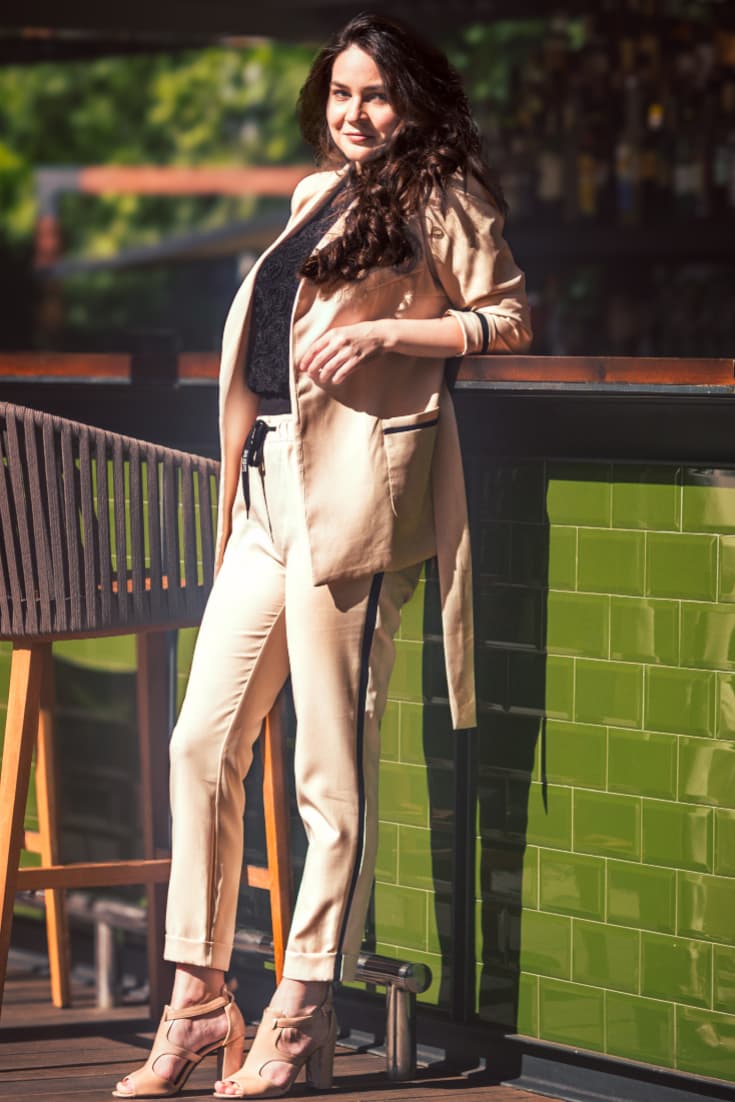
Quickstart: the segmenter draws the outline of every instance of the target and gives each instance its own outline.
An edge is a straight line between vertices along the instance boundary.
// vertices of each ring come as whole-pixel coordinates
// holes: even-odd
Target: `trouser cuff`
[[[202,942],[184,938],[174,937],[166,935],[163,956],[165,960],[171,961],[179,964],[190,964],[225,971],[229,970],[232,952],[232,947],[223,943],[213,942]]]
[[[287,951],[285,955],[283,974],[285,978],[307,981],[330,982],[337,980],[348,981],[354,979],[357,961],[357,956],[331,953],[316,954]]]

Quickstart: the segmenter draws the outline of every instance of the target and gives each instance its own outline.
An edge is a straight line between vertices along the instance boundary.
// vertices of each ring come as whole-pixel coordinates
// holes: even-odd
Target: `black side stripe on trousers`
[[[365,781],[363,765],[365,710],[369,671],[369,662],[376,622],[381,588],[384,574],[382,572],[375,575],[372,581],[367,603],[361,648],[356,719],[356,760],[358,791],[358,833],[353,867],[340,931],[336,957],[334,979],[339,980],[341,973],[344,942],[363,857],[365,841]]]

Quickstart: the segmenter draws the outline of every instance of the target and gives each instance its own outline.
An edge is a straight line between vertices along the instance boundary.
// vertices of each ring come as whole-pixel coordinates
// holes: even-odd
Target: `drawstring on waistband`
[[[256,419],[252,426],[245,443],[241,461],[243,491],[247,515],[249,515],[250,503],[249,467],[259,467],[262,474],[264,445],[267,433],[274,430],[275,426],[269,424],[261,419]]]

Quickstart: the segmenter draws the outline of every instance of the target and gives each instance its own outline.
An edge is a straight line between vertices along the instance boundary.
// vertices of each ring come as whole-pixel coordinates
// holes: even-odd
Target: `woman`
[[[443,55],[382,16],[362,15],[352,20],[316,58],[300,98],[300,121],[324,168],[297,186],[288,227],[250,274],[233,303],[225,328],[220,383],[221,472],[216,579],[199,634],[186,697],[171,745],[173,848],[165,956],[178,964],[173,993],[146,1065],[117,1084],[117,1097],[174,1095],[203,1054],[224,1049],[224,1076],[214,1085],[217,1098],[286,1094],[304,1063],[315,1087],[329,1086],[336,1032],[330,983],[353,977],[371,886],[376,844],[378,725],[384,708],[400,609],[413,592],[424,559],[438,557],[450,705],[455,728],[475,725],[469,544],[460,454],[451,400],[444,379],[445,358],[471,352],[524,350],[531,341],[524,281],[502,237],[504,202],[480,154],[480,144],[459,79]],[[243,780],[262,721],[290,672],[298,724],[295,763],[298,803],[310,842],[280,983],[242,1069],[244,1025],[223,979],[230,960],[242,855]]]

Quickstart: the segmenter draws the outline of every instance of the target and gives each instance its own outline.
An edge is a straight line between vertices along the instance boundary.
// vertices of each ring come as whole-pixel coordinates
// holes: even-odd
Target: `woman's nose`
[[[359,119],[362,114],[363,108],[363,102],[361,97],[356,96],[351,98],[348,104],[346,115],[347,120],[350,121]]]

